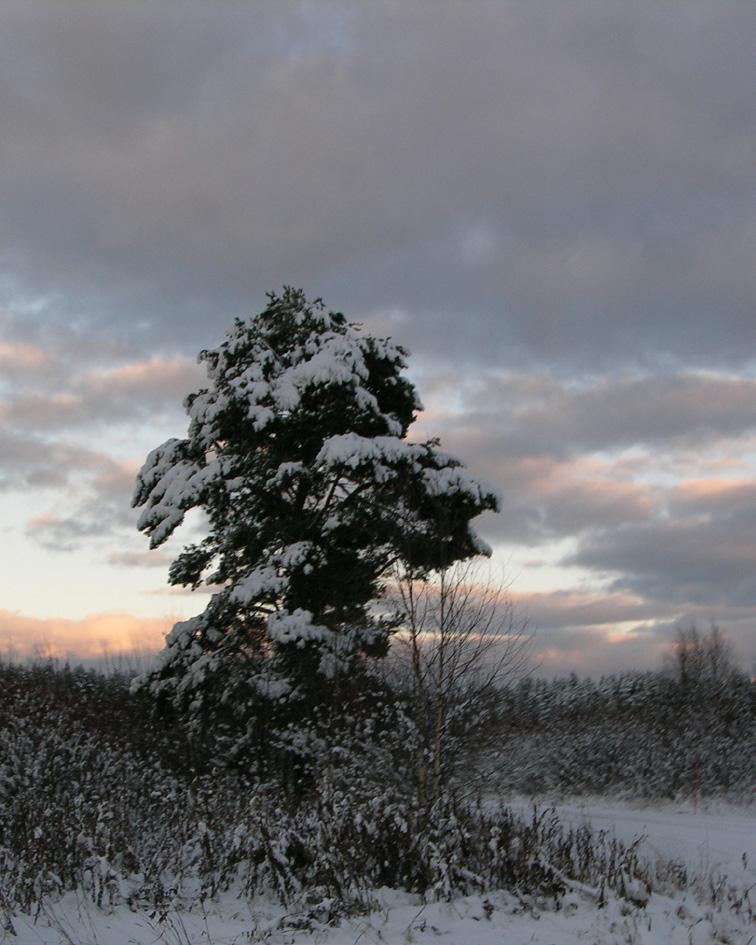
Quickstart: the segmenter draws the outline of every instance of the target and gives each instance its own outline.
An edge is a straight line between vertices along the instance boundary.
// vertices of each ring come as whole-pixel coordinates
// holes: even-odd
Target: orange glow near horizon
[[[13,659],[25,659],[39,657],[62,660],[71,659],[96,659],[119,654],[140,654],[153,653],[162,648],[164,637],[176,621],[173,617],[142,618],[126,613],[104,613],[88,615],[79,620],[58,618],[35,618],[8,611],[0,611],[0,655],[4,654]]]

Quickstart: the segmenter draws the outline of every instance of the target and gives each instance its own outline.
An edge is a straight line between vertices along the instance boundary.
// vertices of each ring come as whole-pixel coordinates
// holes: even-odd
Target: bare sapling
[[[490,571],[469,560],[422,578],[406,572],[396,578],[394,600],[399,626],[393,640],[390,670],[407,696],[416,743],[414,763],[417,793],[421,804],[434,804],[449,788],[474,790],[490,778],[497,764],[502,689],[528,671],[532,641],[516,614],[505,584],[492,578]]]

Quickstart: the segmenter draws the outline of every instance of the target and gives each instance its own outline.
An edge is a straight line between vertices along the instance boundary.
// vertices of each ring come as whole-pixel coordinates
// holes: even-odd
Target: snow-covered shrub
[[[77,888],[103,908],[125,901],[165,911],[173,904],[201,900],[232,888],[245,894],[272,893],[287,903],[329,903],[334,914],[367,904],[372,888],[387,886],[414,891],[433,899],[505,887],[527,901],[555,901],[572,886],[599,896],[602,882],[619,892],[645,887],[654,880],[623,846],[584,831],[564,832],[552,813],[542,811],[523,821],[506,809],[486,808],[445,795],[432,805],[420,804],[405,780],[412,756],[402,759],[400,728],[358,712],[350,724],[312,730],[312,739],[322,739],[297,804],[275,781],[265,783],[228,770],[195,769],[186,746],[151,721],[142,697],[130,694],[125,681],[75,672],[0,666],[0,908],[32,910],[46,899]]]
[[[182,751],[174,739],[162,738],[150,726],[147,701],[130,696],[125,680],[45,667],[30,668],[3,666],[0,672],[0,857],[5,896],[28,907],[50,892],[84,886],[97,901],[119,894],[117,879],[139,867],[147,874],[174,842],[181,823],[175,804],[183,789],[177,769],[181,767]]]
[[[535,812],[530,820],[516,817],[506,808],[486,810],[477,805],[442,799],[430,811],[387,791],[367,799],[322,784],[317,805],[292,811],[272,803],[259,805],[245,835],[246,892],[272,887],[286,900],[297,899],[308,890],[319,889],[325,897],[347,901],[366,900],[371,889],[384,886],[418,892],[431,899],[451,899],[455,896],[504,888],[533,900],[557,900],[569,888],[582,886],[599,889],[602,884],[619,892],[630,876],[638,884],[651,887],[650,867],[640,864],[622,844],[587,830],[564,831],[553,812]]]

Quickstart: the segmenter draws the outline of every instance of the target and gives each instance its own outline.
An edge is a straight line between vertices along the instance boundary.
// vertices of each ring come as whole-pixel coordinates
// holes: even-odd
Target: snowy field
[[[82,898],[71,894],[56,904],[43,907],[35,920],[29,916],[14,916],[12,926],[0,933],[0,942],[17,945],[238,945],[251,942],[282,943],[321,943],[325,945],[421,945],[433,942],[448,945],[716,945],[748,945],[756,942],[756,927],[751,922],[747,905],[735,906],[756,885],[756,816],[739,808],[708,806],[698,811],[679,805],[636,806],[591,799],[560,803],[559,812],[565,822],[577,825],[588,821],[598,830],[606,830],[627,843],[644,836],[639,851],[653,863],[670,858],[681,861],[696,880],[693,888],[672,898],[654,893],[643,908],[612,897],[599,908],[596,891],[580,887],[566,896],[559,911],[501,892],[485,897],[462,897],[450,903],[423,904],[418,897],[383,889],[371,893],[372,911],[330,924],[326,903],[292,912],[268,900],[244,901],[229,894],[189,911],[176,911],[165,915],[134,913],[124,907],[108,914]],[[720,889],[720,907],[711,906],[711,888]],[[521,800],[512,805],[526,811],[531,803]]]

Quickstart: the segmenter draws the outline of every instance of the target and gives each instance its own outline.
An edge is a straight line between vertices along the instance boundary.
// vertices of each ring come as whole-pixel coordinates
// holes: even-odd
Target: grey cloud
[[[124,490],[112,490],[106,483],[104,488],[92,487],[81,490],[64,513],[51,512],[33,518],[26,523],[26,535],[42,547],[56,551],[69,551],[82,546],[97,547],[96,542],[125,534],[131,535],[135,528],[137,515],[129,508],[129,493]]]
[[[29,524],[29,532],[37,539],[52,546],[57,543],[62,547],[72,547],[86,537],[109,537],[126,531],[133,535],[139,513],[130,507],[137,469],[110,459],[93,470],[93,474],[83,479],[72,492],[73,497],[68,510],[63,516],[53,513]]]
[[[705,471],[707,455],[715,459],[722,449],[733,456],[732,436],[744,455],[751,446],[756,418],[756,384],[745,378],[697,375],[608,380],[577,387],[555,379],[521,375],[468,396],[467,402],[500,404],[498,411],[487,408],[427,420],[422,432],[435,425],[445,445],[501,491],[501,515],[481,518],[478,529],[488,540],[534,545],[562,537],[578,538],[578,551],[566,561],[613,581],[613,586],[653,602],[657,609],[665,603],[717,607],[756,604],[756,544],[753,539],[755,486],[752,479],[725,480],[720,471],[713,480],[694,479],[699,465]],[[644,451],[636,460],[606,458],[606,452],[641,446]],[[677,485],[660,485],[659,474],[678,477]],[[605,458],[586,455],[586,451],[599,451]]]
[[[741,508],[737,513],[704,520],[690,519],[660,520],[591,533],[582,538],[577,552],[568,562],[614,576],[613,587],[639,594],[651,600],[697,604],[715,607],[731,605],[756,606],[756,545],[753,538],[756,525],[756,514],[752,506]]]
[[[131,507],[137,469],[104,456],[102,461],[88,470],[78,470],[78,474],[69,476],[67,495],[58,498],[51,510],[26,521],[26,535],[38,544],[51,550],[66,551],[87,546],[104,555],[110,563],[136,565],[138,561],[150,561],[156,566],[172,559],[163,553],[150,552],[143,558],[137,549],[144,548],[145,542],[136,532],[139,510]],[[184,526],[179,537],[168,543],[169,554],[184,542],[196,540],[207,531],[204,514],[199,510],[191,510],[187,514]],[[116,554],[108,550],[117,542],[120,549]]]
[[[700,442],[730,435],[737,435],[756,428],[756,381],[735,377],[714,377],[702,375],[651,376],[639,379],[603,381],[587,390],[573,393],[563,390],[558,402],[552,400],[545,409],[525,410],[520,418],[523,428],[538,430],[544,438],[554,440],[560,435],[577,447],[603,449],[678,440]]]
[[[96,537],[101,537],[103,533],[103,524],[92,516],[83,517],[84,507],[77,509],[78,514],[59,516],[48,514],[33,518],[27,523],[26,534],[41,546],[49,550],[58,551],[69,551],[85,542],[89,542]],[[111,532],[112,525],[108,522],[106,534]]]
[[[732,454],[734,441],[743,454],[751,445],[756,424],[756,383],[743,377],[688,374],[608,379],[581,384],[537,374],[518,374],[464,384],[458,393],[462,406],[444,413],[444,404],[454,392],[445,371],[429,379],[432,402],[439,404],[418,426],[419,435],[440,434],[445,447],[465,460],[473,472],[493,484],[501,494],[501,515],[483,518],[480,529],[490,539],[529,543],[652,521],[671,514],[691,515],[691,503],[704,498],[686,485],[671,494],[657,484],[660,474],[688,479],[723,450]],[[634,459],[621,452],[634,449]]]
[[[0,490],[52,488],[58,488],[65,485],[75,476],[81,474],[94,475],[112,466],[113,462],[107,455],[63,441],[49,442],[33,434],[10,431],[0,431]]]
[[[636,377],[604,377],[592,380],[559,379],[536,373],[493,376],[481,379],[473,389],[464,394],[466,409],[463,415],[438,418],[451,438],[476,439],[486,447],[487,462],[496,463],[496,457],[543,456],[567,457],[585,452],[625,449],[636,446],[657,449],[659,445],[674,449],[711,447],[725,438],[751,435],[756,428],[756,381],[744,376],[695,373],[673,371]],[[435,395],[442,401],[442,391]]]
[[[715,362],[753,358],[756,348],[754,321],[752,153],[756,115],[750,85],[751,43],[756,14],[749,6],[699,4],[639,11],[622,4],[572,4],[545,12],[537,6],[438,3],[431,17],[408,5],[276,5],[172,6],[55,9],[17,5],[7,28],[2,90],[7,118],[0,189],[6,258],[16,259],[19,276],[67,291],[117,288],[106,310],[83,313],[93,325],[123,323],[124,309],[113,298],[142,295],[140,317],[152,325],[143,343],[205,344],[215,339],[218,319],[259,307],[262,290],[288,282],[302,284],[334,305],[366,319],[392,308],[408,312],[401,339],[440,358],[456,343],[458,357],[511,362],[523,355],[597,365],[653,359],[660,353]]]
[[[641,521],[652,516],[655,508],[653,496],[649,489],[633,483],[614,482],[604,476],[582,482],[561,484],[548,491],[542,499],[545,509],[544,516],[545,524],[552,535],[573,535],[598,527],[616,526],[628,521]]]
[[[50,510],[29,520],[26,525],[26,535],[38,544],[50,550],[65,551],[87,544],[125,534],[133,535],[138,514],[130,506],[136,471],[104,454],[67,451],[64,445],[52,443],[48,454],[67,461],[68,465],[61,472],[62,480],[50,483],[59,490]]]
[[[598,469],[574,467],[569,464],[542,458],[533,460],[526,458],[517,461],[501,462],[485,477],[494,484],[500,495],[500,514],[486,515],[480,520],[479,529],[489,540],[529,544],[539,544],[558,538],[580,534],[590,529],[616,527],[628,522],[641,521],[652,517],[657,510],[654,492],[646,486],[613,478],[611,465]],[[475,455],[472,451],[464,455],[476,470]]]

